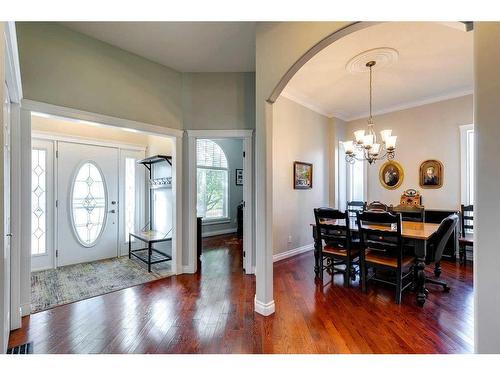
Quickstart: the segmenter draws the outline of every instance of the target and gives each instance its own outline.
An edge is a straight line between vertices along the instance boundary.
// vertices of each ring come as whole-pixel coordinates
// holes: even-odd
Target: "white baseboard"
[[[23,317],[31,314],[31,305],[30,303],[26,303],[21,305],[21,314]]]
[[[182,273],[193,274],[195,273],[194,266],[187,265],[187,266],[185,265],[183,266],[182,267]]]
[[[273,262],[276,262],[284,259],[289,258],[314,249],[314,244],[308,244],[303,246],[273,255]]]
[[[275,305],[274,300],[268,303],[264,303],[260,301],[257,300],[256,295],[254,298],[254,306],[255,312],[259,313],[259,314],[264,316],[268,316],[274,313],[275,311]]]
[[[202,238],[209,237],[220,235],[235,233],[237,232],[237,229],[235,228],[229,228],[231,229],[226,229],[213,231],[209,231],[202,233]]]

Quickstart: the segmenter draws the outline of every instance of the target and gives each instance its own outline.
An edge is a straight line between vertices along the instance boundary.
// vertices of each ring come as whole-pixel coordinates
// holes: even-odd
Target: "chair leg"
[[[351,267],[350,262],[347,262],[346,260],[346,264],[344,274],[344,286],[348,288],[350,285],[350,277]]]
[[[459,264],[464,264],[465,258],[465,246],[461,245],[460,244],[459,251]]]
[[[402,270],[400,269],[399,268],[396,272],[396,279],[397,277],[396,284],[396,303],[399,304],[401,303],[402,287]]]
[[[366,282],[367,276],[367,268],[365,263],[361,261],[360,262],[360,278],[362,291],[363,293],[367,293],[367,280]]]
[[[440,262],[436,262],[434,270],[434,274],[436,278],[439,278],[441,274],[441,267]]]
[[[319,276],[321,281],[323,281],[324,265],[324,259],[322,254],[320,252],[320,257],[319,261],[320,265],[319,270]]]
[[[426,279],[426,281],[424,282],[428,283],[441,286],[443,287],[445,292],[449,292],[450,290],[450,289],[447,284],[447,283],[441,281],[430,279]]]

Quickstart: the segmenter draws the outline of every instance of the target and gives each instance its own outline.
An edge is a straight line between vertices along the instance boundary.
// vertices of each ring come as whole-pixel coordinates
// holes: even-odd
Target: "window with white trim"
[[[460,127],[461,141],[461,186],[462,190],[461,195],[461,200],[464,205],[469,205],[474,204],[474,178],[475,174],[474,165],[474,125],[465,125]]]
[[[227,158],[223,150],[216,142],[206,139],[198,139],[196,145],[197,167],[197,214],[207,220],[219,220],[228,218],[228,165]]]
[[[364,161],[356,161],[352,164],[347,164],[346,168],[347,176],[347,201],[365,201],[366,168]],[[361,153],[357,157],[362,158],[362,151],[356,151],[356,153]]]

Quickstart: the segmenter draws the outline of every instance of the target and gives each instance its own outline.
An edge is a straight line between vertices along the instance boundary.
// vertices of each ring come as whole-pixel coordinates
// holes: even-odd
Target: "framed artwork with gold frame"
[[[387,189],[392,190],[397,189],[402,183],[404,179],[404,171],[401,165],[397,161],[391,160],[385,163],[380,167],[379,174],[379,179],[382,186]]]
[[[419,172],[419,182],[421,187],[427,189],[437,189],[442,187],[443,183],[443,178],[444,166],[439,160],[431,159],[423,161],[420,165]]]

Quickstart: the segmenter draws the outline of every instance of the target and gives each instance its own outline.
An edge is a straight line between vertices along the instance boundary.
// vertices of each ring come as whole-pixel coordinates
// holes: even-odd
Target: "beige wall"
[[[71,30],[59,24],[51,22],[20,22],[16,24],[24,98],[67,107],[178,129],[182,128],[181,91],[182,82],[181,73]]]
[[[499,273],[500,259],[498,227],[500,207],[498,196],[500,184],[500,169],[498,165],[500,158],[500,128],[499,124],[500,112],[500,77],[497,69],[500,64],[500,50],[498,42],[500,38],[500,22],[475,22],[474,41],[475,87],[475,117],[476,153],[475,220],[474,226],[475,234],[474,257],[475,319],[475,351],[479,353],[500,353],[500,300],[497,295],[500,288],[500,277]]]
[[[183,73],[182,96],[184,129],[255,129],[255,73]]]
[[[310,224],[314,222],[313,208],[328,206],[329,200],[330,163],[329,159],[330,151],[331,123],[328,118],[281,96],[277,101],[274,108],[273,131],[273,231],[274,254],[279,253],[307,245],[313,243]],[[301,161],[313,164],[313,188],[309,190],[293,190],[293,161]]]
[[[393,130],[393,134],[398,136],[397,143],[396,160],[401,164],[404,170],[404,181],[398,189],[392,190],[385,189],[379,182],[379,170],[383,162],[378,162],[374,165],[368,166],[367,193],[367,201],[378,200],[388,204],[398,204],[403,191],[409,188],[416,188],[422,195],[422,202],[427,208],[438,209],[459,209],[461,204],[460,157],[460,138],[459,125],[473,124],[473,97],[471,95],[439,102],[381,115],[375,117],[376,131],[388,128]],[[443,187],[439,189],[424,189],[419,186],[419,167],[421,162],[428,159],[438,159],[444,164],[444,172]],[[347,123],[347,138],[352,139],[354,130],[366,129],[366,118]]]

